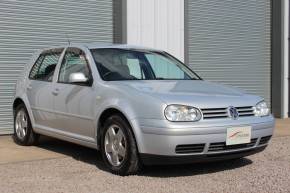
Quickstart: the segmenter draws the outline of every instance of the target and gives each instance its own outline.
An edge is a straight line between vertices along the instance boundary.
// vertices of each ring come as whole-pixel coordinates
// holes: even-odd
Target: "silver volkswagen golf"
[[[34,55],[24,71],[16,86],[16,92],[13,105],[14,115],[14,139],[17,144],[24,145],[32,145],[36,143],[40,134],[57,138],[100,150],[105,163],[112,173],[122,175],[135,174],[143,164],[176,164],[236,159],[256,153],[265,149],[273,133],[274,120],[266,103],[261,97],[248,94],[233,88],[220,85],[203,80],[185,65],[164,51],[125,45],[99,45],[71,44],[42,50]]]

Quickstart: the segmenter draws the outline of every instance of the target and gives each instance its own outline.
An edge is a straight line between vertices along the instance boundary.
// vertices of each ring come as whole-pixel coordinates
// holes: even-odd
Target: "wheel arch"
[[[136,136],[133,125],[128,118],[128,116],[126,116],[126,114],[117,108],[115,107],[111,107],[104,110],[103,111],[100,115],[97,121],[97,130],[96,134],[97,142],[98,149],[100,146],[100,137],[101,137],[100,133],[103,126],[107,118],[109,118],[111,116],[116,114],[121,116],[130,126],[132,128],[130,128],[132,132],[136,142],[138,148],[138,143],[136,137]]]
[[[20,97],[22,96],[18,96],[14,98],[12,108],[13,112],[13,116],[14,115],[16,107],[20,104],[24,104],[25,107],[28,113],[32,126],[34,129],[34,125],[35,121],[33,116],[32,111],[30,108],[29,102],[28,101],[25,95],[24,96]]]
[[[15,113],[15,111],[18,105],[19,107],[20,104],[24,104],[26,107],[25,102],[20,98],[18,97],[14,99],[13,104],[13,108],[12,106],[13,110],[13,113]]]

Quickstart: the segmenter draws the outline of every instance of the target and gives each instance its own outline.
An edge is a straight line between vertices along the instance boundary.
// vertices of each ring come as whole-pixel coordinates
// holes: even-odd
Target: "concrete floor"
[[[28,146],[28,147],[16,145],[13,141],[12,137],[10,136],[0,136],[0,164],[29,161],[47,159],[51,159],[56,158],[65,157],[65,155],[55,150],[55,151],[48,149],[42,148],[43,145],[37,146]],[[55,141],[57,140],[52,140]]]
[[[87,153],[91,153],[96,150],[94,150],[69,143],[53,139],[42,137],[38,146],[23,147],[15,144],[10,136],[0,136],[0,164],[19,162],[38,160],[48,159],[52,159],[66,157],[75,157],[82,156],[80,154],[84,155]],[[290,136],[290,119],[276,119],[276,126],[274,134],[274,137]]]
[[[276,123],[275,127],[274,134],[275,137],[284,136],[290,136],[290,118],[286,119],[276,119]]]
[[[0,158],[3,162],[0,165],[0,193],[75,193],[89,193],[93,192],[110,193],[122,192],[155,193],[171,192],[186,193],[190,192],[195,193],[201,192],[206,193],[276,193],[290,193],[290,188],[289,184],[290,180],[290,136],[281,137],[289,133],[278,130],[265,151],[239,160],[213,163],[198,164],[171,166],[157,166],[145,167],[140,174],[132,176],[122,177],[113,175],[106,170],[98,152],[94,150],[69,143],[51,139],[42,139],[41,143],[36,147],[21,147],[14,144],[10,136],[0,137]]]

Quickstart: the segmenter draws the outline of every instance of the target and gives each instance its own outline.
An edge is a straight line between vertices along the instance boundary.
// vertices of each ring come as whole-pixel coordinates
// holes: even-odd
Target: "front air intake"
[[[177,145],[175,151],[177,154],[181,154],[196,153],[202,153],[204,149],[205,145],[206,144],[188,144],[184,145]]]
[[[263,145],[268,143],[271,138],[271,136],[264,136],[266,137],[262,137],[260,140],[259,145]]]
[[[255,139],[251,139],[250,143],[245,144],[233,145],[227,146],[225,142],[211,143],[209,147],[208,152],[215,152],[231,150],[236,150],[240,149],[253,147],[256,144],[257,138],[253,138]]]

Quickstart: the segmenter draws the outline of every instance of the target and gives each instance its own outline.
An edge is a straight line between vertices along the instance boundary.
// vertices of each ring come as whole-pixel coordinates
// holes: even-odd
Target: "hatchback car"
[[[234,88],[216,84],[203,80],[194,72],[181,62],[166,52],[158,50],[125,45],[111,45],[107,46],[71,44],[72,45],[45,49],[35,54],[17,83],[15,97],[13,105],[14,115],[14,141],[21,145],[31,145],[36,143],[40,134],[49,136],[75,143],[100,150],[104,161],[112,173],[122,175],[135,174],[143,164],[175,164],[236,159],[264,150],[273,133],[274,121],[265,102],[261,97],[247,94]]]

